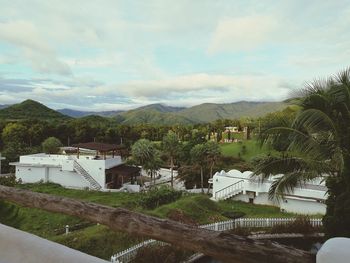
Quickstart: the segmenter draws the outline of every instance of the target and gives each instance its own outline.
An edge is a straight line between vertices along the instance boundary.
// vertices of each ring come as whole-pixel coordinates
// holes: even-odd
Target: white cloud
[[[64,63],[57,59],[54,49],[50,46],[40,34],[36,27],[32,22],[20,20],[16,20],[18,21],[13,21],[0,23],[0,40],[11,44],[16,46],[22,51],[22,55],[30,62],[33,68],[39,72],[52,74],[67,75],[71,74],[70,68]]]
[[[234,51],[249,50],[258,47],[267,42],[278,27],[278,21],[274,18],[270,16],[258,15],[253,15],[244,17],[226,18],[220,19],[214,32],[208,49],[208,52],[212,54],[214,53],[226,51]]]

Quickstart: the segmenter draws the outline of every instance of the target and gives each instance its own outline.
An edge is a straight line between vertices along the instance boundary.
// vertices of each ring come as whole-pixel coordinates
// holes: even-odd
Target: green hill
[[[51,120],[65,120],[71,118],[69,117],[49,108],[42,104],[38,102],[31,100],[26,100],[20,103],[15,104],[0,110],[0,119],[7,120],[23,120],[30,119]]]
[[[234,119],[244,117],[258,117],[276,111],[281,110],[287,106],[287,104],[283,102],[250,102],[243,101],[239,102],[226,104],[221,104],[207,103],[198,105],[188,108],[180,108],[167,106],[160,104],[155,104],[149,105],[132,110],[121,113],[116,117],[120,123],[132,125],[135,124],[144,123],[164,125],[183,124],[205,123],[214,121],[218,119]]]
[[[136,109],[123,113],[119,115],[119,119],[121,123],[129,125],[144,123],[145,124],[171,125],[178,124],[193,124],[193,121],[184,117],[171,112],[161,112],[154,109]]]
[[[124,112],[118,112],[112,117],[103,117],[99,115],[90,115],[78,118],[76,119],[90,123],[96,123],[99,125],[104,125],[114,123],[119,123],[129,125],[135,125],[140,123],[158,125],[174,125],[178,124],[183,125],[199,123],[206,123],[214,121],[218,119],[235,119],[245,117],[258,117],[285,108],[288,104],[284,102],[252,102],[243,101],[234,103],[224,104],[205,103],[188,108],[168,106],[161,104],[154,104],[148,105]],[[0,119],[12,120],[38,119],[43,120],[64,120],[72,118],[57,111],[53,110],[38,102],[31,100],[26,100],[21,103],[12,105],[0,110]]]
[[[280,102],[252,102],[243,101],[239,102],[225,104],[220,104],[208,103],[202,104],[188,108],[179,112],[180,115],[185,117],[195,122],[210,122],[214,121],[218,119],[235,119],[243,117],[257,117],[262,116],[268,113],[276,111],[281,110],[287,106],[287,104]]]

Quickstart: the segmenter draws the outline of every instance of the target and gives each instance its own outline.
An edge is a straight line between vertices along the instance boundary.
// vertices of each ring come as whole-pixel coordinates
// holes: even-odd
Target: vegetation
[[[151,181],[153,177],[155,183],[155,178],[156,172],[160,169],[161,165],[160,154],[153,143],[146,139],[139,139],[132,147],[132,155],[133,159],[137,164],[142,166],[142,168],[146,170],[149,175],[151,176]]]
[[[70,118],[70,117],[64,115],[56,111],[51,109],[40,103],[32,100],[26,100],[21,103],[12,105],[0,110],[0,119],[13,120],[24,120],[31,119],[35,118],[43,120],[43,119],[48,120],[66,120]]]
[[[171,203],[177,200],[182,196],[182,192],[178,191],[176,191],[165,186],[161,187],[152,189],[146,193],[144,193],[141,197],[139,202],[142,207],[142,208],[149,209],[153,209],[162,205],[166,204]]]
[[[299,113],[292,119],[284,119],[278,120],[274,127],[266,129],[262,134],[261,139],[264,144],[268,144],[281,152],[281,154],[263,157],[257,160],[256,173],[263,174],[266,178],[271,174],[285,174],[274,182],[270,190],[271,197],[280,195],[296,186],[316,178],[323,178],[328,188],[327,211],[324,220],[325,229],[328,236],[350,236],[350,214],[348,209],[350,201],[350,142],[349,138],[350,124],[350,68],[325,81],[321,80],[308,84],[297,101],[301,109]]]
[[[279,233],[293,233],[310,234],[318,232],[322,232],[319,227],[314,227],[311,223],[309,218],[305,216],[298,216],[295,221],[285,224],[277,225],[271,228],[270,232],[274,234]]]
[[[167,246],[163,246],[153,245],[154,246],[149,246],[139,249],[135,258],[132,262],[133,263],[150,263],[148,262],[157,263],[171,263],[182,262],[186,260],[193,252],[187,251],[185,251],[182,249],[171,246],[165,245]]]
[[[275,152],[270,150],[267,146],[260,147],[259,143],[257,140],[251,139],[253,140],[248,140],[235,143],[229,143],[221,144],[220,147],[223,155],[226,156],[230,156],[243,159],[244,160],[248,162],[252,160],[257,156],[268,153]]]
[[[173,175],[174,163],[175,159],[177,156],[180,149],[180,144],[179,140],[177,136],[173,131],[169,131],[167,135],[165,136],[164,137],[162,142],[163,152],[165,152],[165,153],[170,160],[171,178],[171,187],[173,187],[173,179],[174,181]]]
[[[116,193],[80,190],[66,189],[56,184],[19,184],[17,187],[24,189],[98,203],[115,207],[121,207],[163,218],[167,218],[189,224],[197,225],[211,223],[224,220],[228,220],[233,217],[291,217],[296,216],[293,214],[280,212],[278,207],[255,205],[231,200],[216,202],[210,200],[208,196],[204,195],[196,195],[177,192],[169,188],[154,189],[150,192],[146,194],[130,193]],[[103,226],[93,224],[77,218],[60,214],[46,212],[38,209],[28,208],[22,207],[5,202],[0,204],[0,222],[43,237],[101,258],[109,259],[111,255],[142,241],[143,237],[132,237],[126,234],[119,232],[114,232]],[[67,235],[64,234],[65,225],[69,225],[72,232]]]
[[[59,139],[58,139],[54,137],[48,137],[42,144],[42,148],[45,153],[50,154],[54,154],[59,152],[60,148],[61,147],[63,146]]]

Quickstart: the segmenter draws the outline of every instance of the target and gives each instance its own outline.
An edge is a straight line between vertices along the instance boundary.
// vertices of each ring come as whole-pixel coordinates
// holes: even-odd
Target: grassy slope
[[[137,203],[142,194],[118,193],[105,193],[101,192],[66,189],[54,184],[27,184],[17,186],[24,189],[88,201],[115,207],[122,207],[163,218],[171,217],[175,212],[179,221],[186,222],[191,222],[195,224],[204,224],[229,219],[222,215],[224,211],[240,211],[245,213],[247,217],[272,217],[293,216],[292,214],[282,213],[275,207],[254,205],[235,201],[225,201],[217,203],[210,200],[208,196],[202,195],[186,195],[175,202],[161,206],[153,210],[144,210]],[[0,222],[63,244],[101,258],[109,259],[111,255],[141,241],[141,237],[132,237],[127,234],[119,232],[114,232],[103,226],[98,226],[93,224],[80,230],[75,231],[67,235],[62,234],[65,224],[72,226],[76,224],[87,223],[80,219],[60,214],[46,212],[38,209],[25,208],[7,204],[6,206],[0,204]]]
[[[240,143],[228,143],[222,144],[220,145],[222,152],[223,155],[228,156],[239,157],[239,153],[242,159],[246,161],[250,161],[250,160],[258,155],[266,153],[271,152],[266,146],[262,147],[262,149],[256,140],[246,140],[248,141],[243,141]],[[243,146],[247,147],[246,148],[246,152],[242,153]]]

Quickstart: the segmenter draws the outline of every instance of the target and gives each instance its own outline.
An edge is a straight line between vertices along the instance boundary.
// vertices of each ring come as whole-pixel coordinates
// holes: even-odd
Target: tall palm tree
[[[219,146],[216,142],[211,141],[207,141],[209,142],[205,143],[205,150],[206,158],[209,164],[210,170],[210,178],[212,178],[213,174],[213,168],[215,164],[221,155],[221,150]],[[209,193],[210,187],[210,185],[208,185],[208,192],[206,193]]]
[[[164,137],[162,143],[164,153],[167,155],[170,160],[171,178],[171,186],[173,189],[173,181],[174,181],[173,177],[174,161],[178,153],[180,147],[180,143],[179,142],[178,137],[173,131],[169,131],[167,135],[165,136]]]
[[[350,157],[349,153],[350,145],[350,68],[326,80],[318,80],[309,84],[302,91],[297,103],[302,108],[291,124],[285,123],[279,127],[269,128],[261,133],[262,143],[279,147],[282,151],[280,155],[265,156],[257,160],[255,174],[261,174],[264,180],[272,174],[285,174],[274,181],[269,191],[270,197],[277,197],[291,190],[296,186],[302,186],[305,182],[317,178],[323,178],[328,188],[327,211],[323,221],[329,236],[345,235],[350,237]]]
[[[151,181],[153,178],[154,173],[155,175],[155,171],[159,170],[161,163],[158,151],[157,150],[152,142],[146,139],[141,139],[134,143],[132,147],[132,156],[136,163],[142,166],[147,172],[147,173],[151,175]]]
[[[206,148],[204,144],[197,144],[191,149],[190,153],[193,163],[197,164],[200,168],[201,184],[202,193],[204,193],[204,178],[203,169],[206,163]]]

